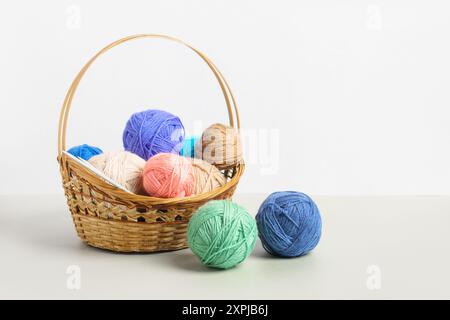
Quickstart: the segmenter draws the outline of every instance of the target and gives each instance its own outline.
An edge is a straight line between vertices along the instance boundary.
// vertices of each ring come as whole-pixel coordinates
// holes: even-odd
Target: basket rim
[[[66,149],[66,137],[67,125],[72,102],[78,87],[83,77],[90,67],[99,57],[120,44],[139,39],[149,38],[169,40],[180,44],[190,49],[200,57],[208,66],[213,73],[222,91],[226,104],[230,126],[234,128],[240,129],[240,120],[238,108],[234,96],[228,83],[216,65],[204,54],[189,44],[175,37],[162,34],[137,34],[125,37],[111,43],[96,53],[83,67],[79,72],[71,84],[65,97],[60,113],[58,131],[58,156]]]
[[[237,170],[236,171],[233,177],[225,184],[208,192],[187,197],[173,198],[160,198],[144,195],[139,195],[127,192],[105,181],[93,172],[62,152],[57,159],[61,169],[65,166],[70,166],[72,170],[77,171],[77,174],[81,176],[91,184],[95,186],[110,197],[121,199],[122,201],[149,207],[162,205],[166,206],[171,205],[194,205],[200,202],[203,203],[206,201],[213,200],[226,191],[236,186],[238,183],[245,169],[245,165],[243,160],[233,167]],[[64,181],[64,175],[61,171],[62,177]]]

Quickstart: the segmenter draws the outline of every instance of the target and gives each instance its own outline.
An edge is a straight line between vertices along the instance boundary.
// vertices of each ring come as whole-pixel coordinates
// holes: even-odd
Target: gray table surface
[[[273,258],[264,252],[259,241],[254,251],[246,261],[237,267],[226,271],[211,270],[201,266],[189,249],[166,253],[142,254],[119,254],[89,247],[77,238],[63,195],[40,196],[0,196],[0,299],[20,298],[93,299],[97,298],[128,299],[335,299],[450,298],[450,197],[314,197],[321,211],[323,220],[323,237],[313,253],[300,258],[290,259]],[[259,205],[266,195],[238,194],[234,199],[255,214]],[[79,288],[67,285],[73,275],[70,266],[80,269]]]

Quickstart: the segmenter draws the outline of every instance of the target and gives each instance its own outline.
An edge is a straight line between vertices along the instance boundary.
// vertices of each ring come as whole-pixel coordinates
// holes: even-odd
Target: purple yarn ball
[[[127,122],[123,135],[123,143],[125,150],[136,154],[145,160],[147,160],[154,155],[160,153],[179,153],[184,139],[185,132],[184,127],[181,121],[177,116],[162,110],[148,110],[140,112],[134,113]]]

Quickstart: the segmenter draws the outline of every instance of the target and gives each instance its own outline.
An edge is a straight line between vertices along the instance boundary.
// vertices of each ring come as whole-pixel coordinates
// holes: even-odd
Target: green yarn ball
[[[205,266],[216,268],[225,269],[233,267],[245,260],[254,248],[257,236],[257,228],[255,220],[244,208],[228,200],[214,200],[207,203],[198,209],[189,222],[187,235],[189,247]]]

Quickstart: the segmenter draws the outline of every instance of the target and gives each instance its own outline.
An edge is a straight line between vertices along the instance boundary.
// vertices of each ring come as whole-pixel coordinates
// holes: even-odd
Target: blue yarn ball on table
[[[180,155],[183,156],[187,157],[194,158],[195,154],[195,146],[196,142],[200,139],[200,136],[190,136],[186,138],[185,138],[183,142],[182,147],[180,151]]]
[[[66,151],[76,157],[79,157],[87,161],[88,160],[92,157],[99,154],[103,153],[103,152],[100,148],[88,145],[89,144],[85,144],[73,147]]]
[[[127,122],[123,135],[123,143],[125,150],[136,154],[145,160],[147,160],[154,155],[160,153],[174,153],[179,154],[184,138],[185,131],[181,120],[176,116],[168,112],[160,110],[147,110],[140,112],[134,113]]]
[[[272,193],[261,205],[257,214],[256,219],[260,238],[265,250],[271,254],[276,256],[287,257],[296,257],[304,255],[316,247],[320,239],[322,226],[320,213],[318,208],[312,199],[304,193],[292,191]]]

